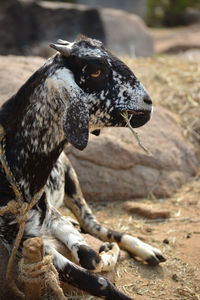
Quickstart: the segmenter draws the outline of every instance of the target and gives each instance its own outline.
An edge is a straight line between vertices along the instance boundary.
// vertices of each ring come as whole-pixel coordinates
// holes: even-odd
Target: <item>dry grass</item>
[[[184,259],[185,255],[190,256],[194,249],[193,248],[192,240],[186,238],[188,232],[192,234],[194,239],[199,234],[199,230],[194,223],[200,223],[200,218],[194,214],[197,208],[199,187],[197,183],[192,183],[185,187],[171,198],[166,201],[162,199],[155,201],[172,213],[173,218],[168,222],[167,220],[160,222],[149,222],[145,218],[129,214],[122,209],[123,203],[96,203],[92,205],[95,213],[100,222],[107,226],[120,230],[138,237],[144,241],[156,246],[161,249],[167,260],[164,264],[155,268],[152,268],[132,258],[121,261],[118,265],[115,279],[117,287],[130,296],[134,296],[136,300],[158,299],[163,300],[169,299],[171,300],[180,299],[184,300],[188,299],[195,300],[200,300],[200,277],[198,265],[195,262],[196,253],[190,260],[194,263],[189,263]],[[191,245],[189,254],[181,245],[188,241]],[[162,242],[166,239],[169,239],[169,244]],[[139,201],[150,202],[150,200],[145,199]],[[193,197],[189,197],[191,192],[193,193]]]

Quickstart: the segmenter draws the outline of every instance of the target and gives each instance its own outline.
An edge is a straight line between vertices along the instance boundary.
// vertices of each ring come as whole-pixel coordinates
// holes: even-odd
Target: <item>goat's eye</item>
[[[101,70],[96,71],[98,72],[92,73],[90,75],[91,77],[96,78],[100,76],[101,72]]]

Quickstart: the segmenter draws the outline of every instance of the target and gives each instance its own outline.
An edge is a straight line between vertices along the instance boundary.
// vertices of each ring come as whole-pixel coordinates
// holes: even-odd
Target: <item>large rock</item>
[[[55,41],[59,38],[66,39],[70,41],[74,40],[80,33],[99,39],[104,42],[106,46],[119,54],[125,55],[148,56],[153,54],[153,41],[147,28],[141,18],[133,14],[113,9],[93,8],[83,5],[76,5],[68,3],[50,2],[43,1],[39,2],[33,1],[1,0],[0,23],[0,36],[1,40],[0,49],[0,54],[23,54],[48,56],[49,51],[48,44],[53,41]]]
[[[71,148],[69,156],[78,174],[84,194],[88,200],[96,201],[119,200],[125,200],[137,197],[145,197],[152,192],[158,197],[170,196],[176,189],[194,175],[194,167],[197,163],[193,147],[189,142],[185,140],[173,114],[161,107],[156,107],[151,121],[145,126],[137,130],[140,134],[142,142],[148,147],[152,154],[151,156],[146,155],[138,146],[133,135],[127,128],[115,128],[105,129],[99,137],[91,136],[88,147],[82,152]],[[32,73],[44,63],[44,59],[37,57],[3,56],[0,59],[0,87],[1,99],[0,104],[11,96],[24,82]]]
[[[127,13],[119,10],[109,9],[100,9],[100,14],[104,24],[106,39],[107,47],[111,49],[115,52],[121,55],[135,56],[137,57],[142,56],[144,57],[153,55],[154,51],[153,46],[153,41],[148,29],[147,28],[141,18],[133,14]]]
[[[152,193],[157,197],[166,197],[170,196],[185,182],[194,174],[194,167],[197,163],[194,151],[192,145],[185,140],[173,114],[161,107],[156,107],[151,121],[145,126],[137,130],[143,143],[151,152],[150,156],[145,153],[138,145],[133,135],[128,128],[114,128],[104,129],[102,133],[99,137],[91,136],[89,146],[82,152],[75,149],[71,148],[69,156],[78,174],[82,189],[87,200],[94,201],[110,201],[125,200],[138,197],[145,197]]]
[[[147,8],[147,0],[103,0],[75,0],[75,2],[81,4],[85,4],[94,7],[94,6],[110,8],[125,10],[132,13],[136,14],[140,16],[144,19],[146,18]]]
[[[17,92],[17,91],[20,87],[30,76],[35,71],[41,66],[45,63],[45,59],[44,59],[40,57],[31,57],[15,56],[10,55],[6,56],[0,56],[0,105],[15,93]]]

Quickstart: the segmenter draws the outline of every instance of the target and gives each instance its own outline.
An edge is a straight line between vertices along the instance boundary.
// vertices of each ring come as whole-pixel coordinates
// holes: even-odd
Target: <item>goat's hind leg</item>
[[[65,162],[65,192],[67,197],[65,198],[66,204],[73,212],[78,220],[80,224],[82,229],[87,232],[103,241],[110,242],[116,242],[122,249],[126,250],[145,261],[151,265],[156,265],[160,263],[166,261],[162,254],[160,250],[149,245],[134,237],[127,234],[123,234],[119,232],[109,229],[101,225],[96,219],[91,210],[87,204],[82,194],[79,182],[76,173],[68,159],[66,157]]]

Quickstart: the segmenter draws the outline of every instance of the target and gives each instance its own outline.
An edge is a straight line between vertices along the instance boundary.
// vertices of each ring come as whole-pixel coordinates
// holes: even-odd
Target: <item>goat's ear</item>
[[[89,135],[89,112],[86,95],[83,91],[76,83],[72,72],[66,68],[63,68],[55,72],[54,78],[47,78],[47,85],[55,99],[59,98],[63,108],[62,116],[63,120],[63,130],[66,137],[69,142],[77,149],[82,150],[87,146]]]
[[[80,150],[82,150],[87,146],[89,135],[89,114],[87,106],[83,98],[78,98],[74,99],[70,99],[69,104],[69,106],[68,104],[64,113],[63,126],[66,137],[71,144],[76,148]]]

